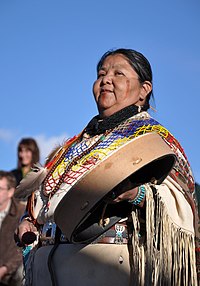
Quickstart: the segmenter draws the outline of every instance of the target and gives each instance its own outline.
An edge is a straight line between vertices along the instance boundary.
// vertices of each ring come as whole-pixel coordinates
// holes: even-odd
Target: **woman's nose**
[[[103,84],[111,84],[112,82],[112,78],[110,74],[107,74],[103,76],[102,80]]]

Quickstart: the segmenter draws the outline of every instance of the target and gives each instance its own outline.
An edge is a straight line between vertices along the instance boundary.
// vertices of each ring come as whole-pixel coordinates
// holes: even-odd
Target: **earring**
[[[142,108],[139,104],[138,109],[138,113],[140,113],[142,109]]]

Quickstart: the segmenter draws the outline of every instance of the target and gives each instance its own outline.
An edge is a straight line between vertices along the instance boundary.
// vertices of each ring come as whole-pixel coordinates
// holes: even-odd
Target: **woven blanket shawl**
[[[54,206],[54,201],[55,193],[58,197],[64,190],[65,194],[82,176],[88,172],[119,147],[131,140],[139,136],[151,132],[157,132],[176,154],[177,158],[175,165],[170,174],[170,176],[174,183],[177,184],[179,190],[192,208],[194,219],[194,225],[196,233],[196,250],[199,250],[200,235],[198,229],[199,219],[197,213],[197,206],[195,198],[194,181],[190,166],[186,156],[180,144],[168,130],[158,122],[149,116],[145,111],[126,120],[110,131],[102,137],[102,134],[88,139],[87,134],[82,134],[66,142],[48,162],[46,166],[49,172],[43,186],[43,192],[45,192],[47,196],[51,197],[51,200],[44,200],[44,213],[47,214],[46,219],[52,216],[48,211],[49,210],[53,213],[53,209],[51,210],[51,202]],[[197,264],[199,266],[199,259],[197,254]],[[74,158],[78,158],[75,161]]]

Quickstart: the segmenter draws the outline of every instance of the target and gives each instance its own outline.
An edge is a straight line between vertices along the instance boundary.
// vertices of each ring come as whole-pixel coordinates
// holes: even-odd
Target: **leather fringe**
[[[146,237],[144,242],[139,236],[140,230],[139,213],[137,210],[132,212],[132,217],[134,229],[133,233],[131,250],[132,256],[130,260],[131,270],[131,274],[130,285],[145,286],[156,286],[160,285],[165,286],[196,286],[197,284],[195,250],[195,246],[194,235],[186,231],[179,226],[175,225],[169,216],[163,201],[157,194],[154,200],[152,188],[146,184]]]

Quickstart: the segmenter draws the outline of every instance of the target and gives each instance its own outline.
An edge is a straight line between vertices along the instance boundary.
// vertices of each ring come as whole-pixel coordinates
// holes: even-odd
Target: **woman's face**
[[[32,152],[28,149],[27,148],[22,146],[20,149],[19,154],[19,160],[20,160],[22,165],[25,166],[31,166],[32,162]]]
[[[129,63],[123,55],[117,54],[115,55],[111,55],[106,58],[100,70],[99,69],[98,77],[93,86],[93,91],[96,103],[101,117],[106,117],[111,115],[129,105],[134,104],[139,106],[144,104],[146,96],[150,92],[152,87],[150,82],[145,82],[143,85],[139,82],[137,73],[133,69]]]

